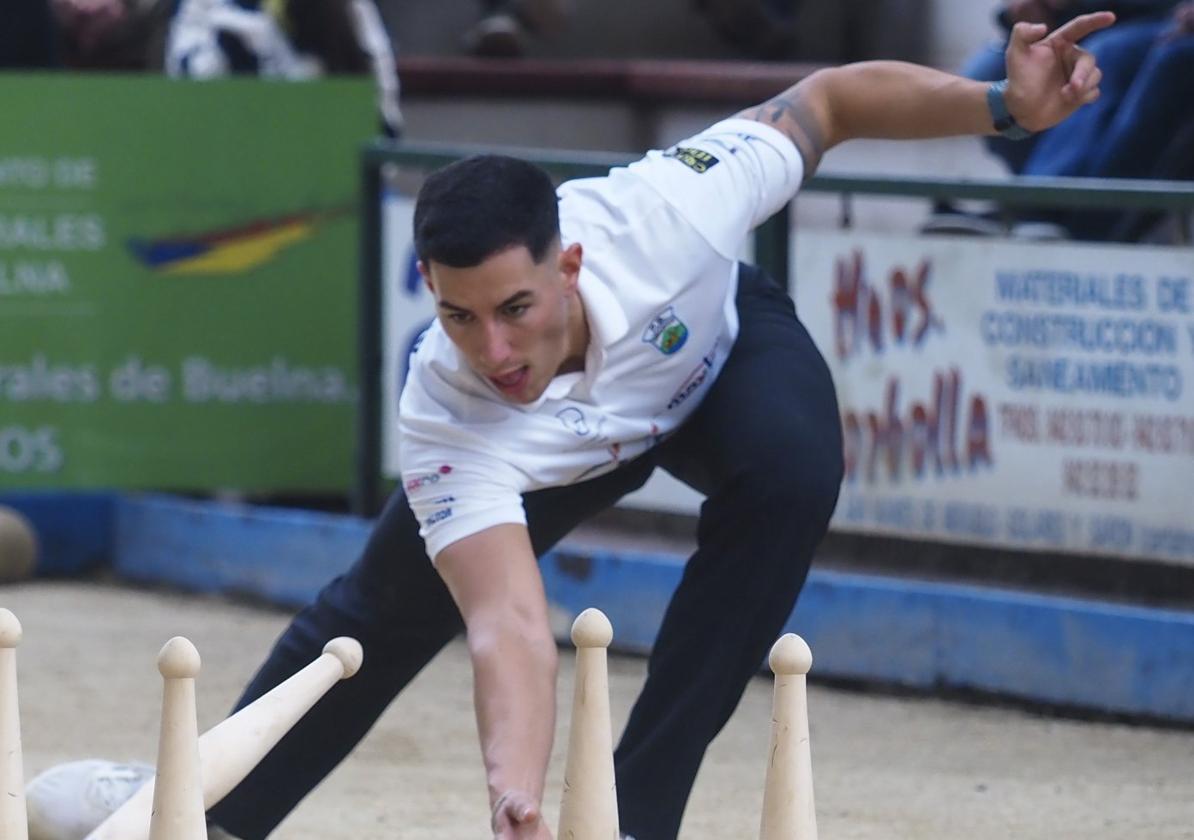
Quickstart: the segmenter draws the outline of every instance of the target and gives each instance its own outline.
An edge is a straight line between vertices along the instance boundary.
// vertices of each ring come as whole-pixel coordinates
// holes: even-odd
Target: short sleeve
[[[799,151],[790,139],[772,127],[753,120],[735,118],[719,122],[704,131],[665,150],[653,151],[629,166],[629,171],[648,182],[670,204],[683,215],[716,250],[729,259],[734,259],[748,233],[776,212],[795,196],[803,179],[804,167]]]
[[[515,471],[502,461],[473,452],[438,446],[431,449],[403,444],[402,480],[408,503],[419,523],[420,534],[424,540],[428,557],[434,560],[441,551],[456,541],[499,524],[526,524],[526,519]]]

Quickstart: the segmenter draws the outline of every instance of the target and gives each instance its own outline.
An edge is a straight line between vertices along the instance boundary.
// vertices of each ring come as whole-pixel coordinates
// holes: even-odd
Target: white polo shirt
[[[579,289],[591,335],[584,371],[556,376],[536,403],[521,405],[508,402],[484,377],[474,374],[436,320],[414,350],[399,407],[400,457],[404,486],[431,558],[455,541],[501,523],[526,523],[520,495],[531,490],[571,484],[600,475],[638,456],[674,431],[697,407],[722,368],[737,334],[737,257],[748,233],[794,197],[803,177],[803,162],[793,143],[775,128],[750,120],[730,118],[665,151],[652,151],[643,159],[603,177],[566,182],[558,189],[562,244],[579,243],[584,247]]]

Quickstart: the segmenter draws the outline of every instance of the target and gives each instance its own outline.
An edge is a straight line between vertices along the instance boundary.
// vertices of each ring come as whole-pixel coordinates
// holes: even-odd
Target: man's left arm
[[[825,151],[842,142],[855,138],[914,139],[996,133],[988,95],[989,83],[973,81],[924,66],[892,61],[859,62],[818,71],[771,100],[736,115],[774,126],[793,140],[804,159],[806,178],[812,175]],[[1098,98],[1101,75],[1092,55],[1077,45],[1084,37],[1115,22],[1114,14],[1103,12],[1077,17],[1050,34],[1044,24],[1016,24],[1007,51],[1008,83],[1003,98],[1008,114],[1026,131],[1041,131],[1062,121],[1081,106]]]

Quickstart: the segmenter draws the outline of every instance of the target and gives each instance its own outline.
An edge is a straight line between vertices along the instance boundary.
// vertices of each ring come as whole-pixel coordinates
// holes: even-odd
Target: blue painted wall
[[[39,554],[36,575],[49,577],[79,575],[111,564],[113,554],[113,530],[116,495],[108,493],[69,493],[0,493],[0,504],[21,512],[30,520],[39,541]]]
[[[354,560],[367,539],[370,522],[352,517],[281,509],[215,504],[159,496],[123,497],[115,505],[114,568],[119,575],[134,581],[166,583],[197,592],[243,594],[288,606],[301,606]]]
[[[813,676],[845,678],[930,690],[940,687],[971,689],[1034,702],[1194,723],[1194,613],[1158,610],[989,588],[814,570],[786,629],[804,636],[814,652]],[[354,560],[368,537],[370,522],[356,518],[299,511],[195,502],[163,496],[91,497],[65,499],[57,510],[50,497],[21,498],[15,505],[34,520],[55,557],[53,573],[93,568],[99,558],[110,557],[117,574],[130,580],[171,585],[198,592],[240,594],[295,608],[309,601],[320,588]],[[667,602],[683,571],[683,557],[594,550],[566,544],[543,559],[544,581],[564,638],[571,618],[590,605],[605,610],[615,629],[615,648],[644,654],[650,649]]]

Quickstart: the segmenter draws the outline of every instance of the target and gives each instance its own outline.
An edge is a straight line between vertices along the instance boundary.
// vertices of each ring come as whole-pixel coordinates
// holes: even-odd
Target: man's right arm
[[[840,143],[857,138],[904,140],[995,133],[989,84],[959,77],[928,67],[897,61],[865,61],[819,70],[770,100],[737,116],[772,126],[789,137],[804,158],[806,179],[814,173],[824,152]],[[1003,99],[1008,110],[1022,128],[1036,132],[1054,126],[1082,105],[1096,100],[1101,73],[1092,55],[1077,46],[1078,40],[1115,22],[1112,14],[1098,13],[1078,17],[1050,34],[1043,25],[1016,24],[1007,52],[1008,84]]]
[[[554,735],[557,650],[548,620],[547,603],[542,580],[525,525],[500,524],[459,540],[440,550],[435,563],[463,615],[474,674],[474,701],[496,837],[550,840],[551,834],[540,818],[544,783]]]

